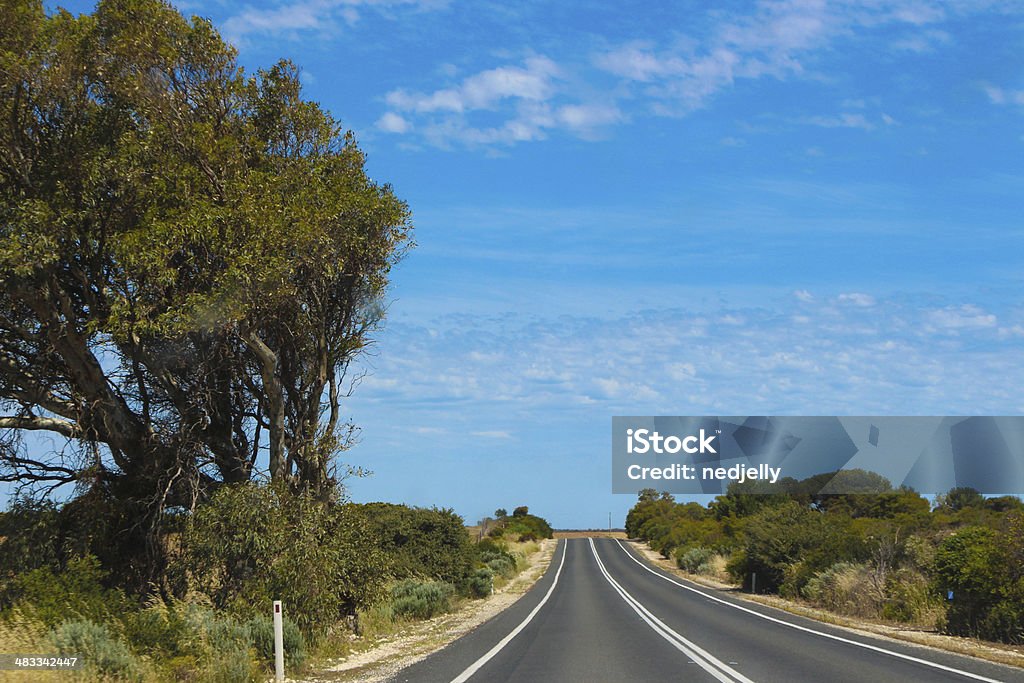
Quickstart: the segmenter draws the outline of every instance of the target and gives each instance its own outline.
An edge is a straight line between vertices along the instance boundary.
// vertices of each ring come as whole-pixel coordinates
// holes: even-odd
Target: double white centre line
[[[754,683],[751,680],[684,637],[662,622],[633,597],[617,582],[612,577],[603,564],[596,550],[592,537],[589,541],[595,559],[601,572],[612,587],[635,612],[659,635],[722,683]]]

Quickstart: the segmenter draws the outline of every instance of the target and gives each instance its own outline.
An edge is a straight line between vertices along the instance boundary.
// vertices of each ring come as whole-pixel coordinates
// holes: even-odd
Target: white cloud
[[[802,119],[802,122],[819,127],[830,128],[853,128],[865,130],[872,130],[875,126],[866,118],[864,114],[847,112],[832,116],[813,116]]]
[[[983,88],[991,103],[999,105],[1010,104],[1024,106],[1024,90],[1010,90],[994,86],[986,83]]]
[[[840,303],[846,303],[861,307],[869,307],[874,306],[876,302],[874,297],[864,293],[854,292],[849,293],[841,293],[837,298]]]
[[[225,20],[221,27],[224,35],[231,42],[243,42],[253,35],[267,35],[297,38],[304,33],[312,31],[328,32],[336,30],[339,19],[350,26],[358,22],[361,9],[372,8],[380,9],[399,6],[405,6],[422,10],[437,9],[447,5],[447,0],[301,0],[268,8],[257,8],[249,6]]]
[[[946,12],[940,3],[879,0],[868,2],[827,2],[823,0],[760,0],[749,14],[718,13],[709,30],[701,37],[691,36],[660,47],[649,41],[636,41],[612,47],[593,58],[596,67],[625,81],[646,86],[640,92],[651,100],[651,109],[656,114],[678,116],[705,105],[710,98],[741,80],[766,78],[785,79],[795,76],[805,76],[817,65],[816,58],[838,40],[850,37],[859,29],[888,25],[907,28],[912,32],[891,46],[894,50],[923,52],[950,41],[949,35],[933,26],[945,19]],[[865,127],[866,121],[840,115],[834,125]]]
[[[596,65],[612,74],[635,81],[647,82],[659,78],[679,75],[687,71],[687,65],[681,58],[669,55],[659,56],[655,54],[644,44],[632,44],[598,55],[595,59]]]
[[[392,322],[387,333],[388,352],[376,359],[376,371],[362,385],[355,399],[412,411],[409,424],[458,425],[463,419],[498,424],[508,420],[536,426],[559,415],[590,416],[618,414],[707,414],[880,412],[948,414],[1023,411],[1024,404],[1012,388],[1024,381],[1024,370],[1017,361],[1024,311],[999,315],[972,302],[923,307],[902,299],[876,299],[855,291],[837,297],[800,297],[774,305],[740,309],[720,308],[712,316],[666,308],[607,318],[562,316],[547,318],[512,315],[500,319],[464,314],[431,321],[441,335],[429,340],[423,327]],[[399,386],[382,387],[379,380],[400,378]],[[471,349],[488,348],[483,357],[472,357]],[[432,416],[425,424],[423,410]]]
[[[949,33],[941,30],[931,29],[933,30],[919,31],[894,41],[891,46],[896,50],[921,54],[933,52],[940,47],[950,44],[953,40]]]
[[[412,428],[411,432],[422,435],[443,435],[448,433],[448,430],[440,427],[425,427],[421,426]]]
[[[948,307],[943,309],[931,311],[928,315],[929,322],[937,328],[949,330],[959,330],[975,328],[994,328],[997,323],[997,316],[986,311],[976,306],[967,304],[956,307]]]
[[[802,289],[800,290],[795,290],[793,293],[794,297],[800,301],[805,303],[809,303],[814,301],[814,296],[807,290]]]
[[[393,112],[385,112],[376,123],[376,127],[382,131],[390,133],[403,134],[409,131],[411,127],[408,121],[401,116]]]
[[[569,101],[562,91],[563,71],[550,57],[530,56],[520,65],[504,65],[467,76],[459,83],[429,92],[417,92],[399,88],[388,93],[384,99],[390,110],[378,120],[378,127],[404,132],[417,128],[428,142],[438,147],[507,145],[545,138],[552,130],[563,130],[582,138],[594,138],[602,129],[624,120],[624,114],[612,103]],[[478,121],[493,120],[495,111],[499,120],[497,124],[479,125]]]
[[[623,117],[622,112],[615,106],[596,104],[589,105],[583,104],[573,104],[560,107],[556,112],[556,119],[573,131],[585,132],[620,122]]]
[[[508,431],[500,430],[486,430],[482,431],[472,431],[470,435],[482,438],[499,439],[511,439],[512,435]]]
[[[441,89],[430,93],[411,93],[404,90],[396,90],[387,94],[386,103],[395,109],[426,113],[441,111],[461,113],[475,110],[491,108],[503,99],[509,98],[533,101],[543,101],[550,98],[554,90],[553,81],[558,75],[558,69],[553,61],[543,56],[527,58],[524,66],[505,66],[484,71],[468,77],[457,87]]]

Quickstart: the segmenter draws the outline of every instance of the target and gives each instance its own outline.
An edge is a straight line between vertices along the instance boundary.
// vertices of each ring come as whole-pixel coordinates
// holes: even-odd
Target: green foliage
[[[975,489],[968,487],[957,487],[952,489],[945,494],[938,497],[936,503],[937,507],[943,508],[955,512],[970,508],[981,508],[985,506],[985,497]]]
[[[529,514],[527,505],[515,508],[511,517],[504,517],[498,533],[492,532],[492,536],[509,538],[520,541],[534,541],[553,537],[553,530],[545,519],[535,515]]]
[[[641,491],[625,522],[628,535],[644,540],[665,557],[674,557],[678,566],[694,573],[712,573],[715,555],[728,555],[726,571],[749,591],[752,574],[757,573],[757,591],[799,597],[821,607],[853,615],[909,623],[930,629],[940,616],[940,626],[949,633],[976,636],[1008,642],[1024,642],[1024,503],[1014,496],[986,499],[971,489],[955,489],[940,497],[934,511],[926,498],[909,488],[893,489],[886,480],[867,472],[852,470],[847,473],[827,473],[803,480],[783,479],[775,486],[756,481],[733,485],[705,508],[693,503],[677,503],[671,495],[651,489]],[[946,590],[955,591],[951,603],[945,600]],[[837,489],[856,493],[832,493]]]
[[[677,566],[686,571],[697,574],[708,573],[708,564],[716,554],[713,549],[697,546],[685,550],[681,549],[677,550],[675,557]]]
[[[888,578],[885,587],[885,600],[882,605],[881,616],[886,619],[905,623],[922,621],[928,614],[942,608],[941,601],[930,588],[928,579],[921,572],[905,568],[898,571]]]
[[[0,367],[0,408],[10,417],[0,458],[3,476],[89,487],[110,505],[104,537],[118,551],[108,570],[128,568],[139,591],[162,579],[165,522],[223,484],[252,480],[255,455],[269,441],[271,478],[326,499],[336,493],[335,462],[351,431],[338,417],[339,386],[350,363],[370,342],[381,319],[390,270],[412,244],[409,207],[387,185],[370,179],[354,136],[315,103],[304,100],[297,67],[284,61],[250,75],[208,20],[183,15],[162,0],[101,0],[91,13],[74,14],[32,1],[4,3],[0,50],[0,238],[0,343],[7,359]],[[65,548],[40,545],[40,566],[65,562]],[[20,440],[22,430],[45,430],[57,438]],[[101,542],[90,549],[102,557]]]
[[[465,586],[465,591],[468,596],[474,598],[485,598],[493,592],[494,571],[488,567],[482,567],[473,571],[467,579]]]
[[[258,659],[266,665],[271,665],[275,659],[273,621],[271,617],[265,616],[259,616],[249,620],[246,624]],[[292,620],[285,618],[282,625],[283,644],[287,666],[291,669],[302,667],[306,660],[308,655],[305,639],[297,626]]]
[[[233,683],[237,681],[259,681],[259,672],[255,664],[252,651],[252,639],[249,631],[245,625],[230,617],[224,618],[209,612],[199,612],[203,617],[199,631],[202,642],[203,657],[202,666],[203,680],[213,683]]]
[[[216,611],[201,599],[165,602],[154,599],[145,609],[129,614],[124,621],[125,638],[135,652],[146,656],[172,676],[201,675],[201,680],[228,681],[259,680],[259,664],[268,669],[274,661],[273,623],[268,615],[259,615],[244,622],[228,614]],[[287,666],[293,671],[305,663],[307,656],[305,638],[291,619],[284,619],[284,646]]]
[[[387,559],[387,569],[393,578],[428,578],[459,586],[473,568],[473,544],[465,529],[463,519],[452,510],[418,508],[387,503],[370,503],[350,506],[360,517],[361,523]]]
[[[813,575],[800,590],[802,596],[814,604],[837,612],[862,616],[868,615],[869,611],[864,604],[869,602],[867,573],[870,571],[866,565],[857,563],[839,562]]]
[[[743,562],[731,562],[729,568],[734,577],[750,587],[752,573],[756,573],[758,591],[779,592],[797,596],[801,588],[814,574],[839,560],[855,560],[865,552],[858,539],[847,532],[849,518],[830,516],[810,509],[793,501],[764,508],[752,517],[745,531]]]
[[[398,583],[391,588],[392,607],[394,614],[398,616],[416,619],[428,619],[451,610],[451,601],[454,595],[454,588],[449,584],[437,581],[420,581],[413,579],[407,579]]]
[[[83,619],[65,621],[51,633],[50,639],[59,654],[81,656],[86,673],[98,678],[104,678],[122,681],[144,681],[145,665],[127,646],[116,638],[107,625]]]
[[[1010,520],[1006,530],[999,531],[984,527],[968,527],[945,539],[935,553],[935,581],[940,591],[952,590],[954,594],[942,626],[947,633],[1020,643],[1024,642],[1024,569],[1019,562],[1024,542],[1020,537],[1024,524],[1019,517]]]
[[[494,574],[499,575],[506,579],[510,578],[515,575],[517,568],[516,558],[505,550],[501,549],[488,550],[486,549],[478,552],[478,562],[485,566]]]
[[[275,598],[283,601],[286,613],[307,636],[315,639],[342,617],[354,614],[358,607],[372,603],[382,595],[385,579],[385,561],[362,515],[351,505],[326,504],[307,495],[292,494],[281,488],[246,484],[224,488],[197,510],[186,533],[181,567],[197,587],[211,596],[215,607],[247,617],[266,613]]]
[[[66,571],[56,572],[47,567],[32,570],[16,576],[6,585],[3,596],[3,602],[8,608],[15,606],[51,628],[72,617],[99,622],[111,621],[126,609],[127,600],[121,591],[104,587],[103,583],[106,573],[93,556],[69,560]]]
[[[16,497],[10,504],[7,510],[0,514],[0,580],[0,584],[16,575],[35,569],[46,568],[57,570],[62,568],[67,559],[66,536],[62,531],[60,509],[55,503]]]

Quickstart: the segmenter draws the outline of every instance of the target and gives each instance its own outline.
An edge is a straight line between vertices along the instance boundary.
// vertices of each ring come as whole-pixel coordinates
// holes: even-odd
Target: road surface
[[[481,682],[494,683],[692,681],[732,683],[790,683],[797,681],[854,682],[910,682],[1024,681],[1024,670],[925,648],[855,634],[760,605],[736,599],[725,593],[680,580],[650,565],[618,539],[562,539],[548,570],[535,587],[513,606],[445,648],[396,674],[393,682]]]

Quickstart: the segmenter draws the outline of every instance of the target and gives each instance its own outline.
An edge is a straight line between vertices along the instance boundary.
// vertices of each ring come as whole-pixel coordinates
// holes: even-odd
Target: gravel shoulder
[[[424,658],[459,638],[510,606],[531,589],[548,568],[557,544],[555,539],[540,541],[540,549],[527,558],[529,565],[507,584],[486,599],[466,601],[459,610],[420,622],[415,622],[401,632],[379,641],[370,649],[355,653],[345,658],[325,662],[302,680],[310,683],[352,681],[363,683],[382,683],[402,669]]]
[[[645,543],[629,540],[630,545],[653,564],[669,573],[697,584],[720,590],[728,590],[733,597],[781,609],[787,612],[842,628],[854,633],[861,633],[892,640],[975,657],[998,663],[1024,668],[1024,647],[1001,644],[967,638],[943,635],[936,632],[910,628],[858,619],[830,612],[776,596],[741,593],[736,585],[724,583],[707,577],[688,573],[679,569],[674,562],[663,558],[659,552],[653,550]]]

